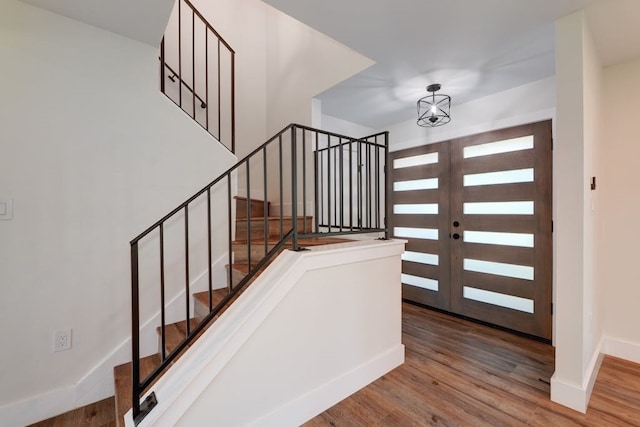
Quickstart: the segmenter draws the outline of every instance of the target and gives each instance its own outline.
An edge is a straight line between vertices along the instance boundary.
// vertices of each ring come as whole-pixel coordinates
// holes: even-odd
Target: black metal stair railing
[[[235,51],[194,6],[189,0],[178,0],[172,14],[160,47],[160,77],[161,91],[229,150],[235,154]]]
[[[388,131],[360,139],[293,124],[284,129],[147,229],[131,241],[133,417],[137,424],[154,407],[148,402],[140,402],[141,396],[195,338],[286,244],[293,250],[301,249],[299,240],[305,238],[370,233],[389,235],[386,219],[391,217],[385,197],[390,184],[385,172],[389,157]],[[162,362],[146,378],[141,378],[140,363],[141,349],[140,316],[151,317],[158,312]],[[193,311],[191,300],[194,273],[201,274],[207,281],[207,313],[193,328],[189,320]],[[186,320],[186,334],[180,343],[168,352],[165,347],[166,327],[172,321],[171,316]],[[236,284],[232,273],[234,246],[239,243],[246,246],[248,273]],[[213,261],[221,253],[228,264],[225,284],[214,283]],[[183,292],[185,297],[179,314],[167,312],[168,300]],[[278,206],[277,213],[270,215],[270,211],[252,212],[252,199]],[[245,193],[247,202],[242,215],[235,215],[235,197],[239,188]]]

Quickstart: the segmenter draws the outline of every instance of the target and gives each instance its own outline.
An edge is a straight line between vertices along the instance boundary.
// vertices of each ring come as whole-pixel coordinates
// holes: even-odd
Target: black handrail
[[[380,220],[382,206],[381,189],[389,188],[388,178],[384,173],[388,155],[388,133],[384,132],[364,139],[354,138],[301,125],[291,124],[282,130],[144,231],[131,240],[132,310],[133,416],[137,425],[154,406],[139,401],[143,393],[171,364],[196,337],[289,241],[293,250],[300,250],[300,238],[331,236],[365,233],[383,233],[388,238],[388,225]],[[154,238],[158,238],[160,275],[162,363],[145,378],[140,379],[140,245],[151,246]],[[167,354],[165,350],[165,264],[177,261],[165,259],[165,228],[183,220],[184,243],[181,258],[185,267],[184,275],[186,335],[177,347]],[[190,308],[190,234],[192,218],[190,206],[196,209],[198,203],[206,203],[207,228],[205,232],[208,282],[208,313],[197,326],[191,328],[189,318]],[[281,206],[279,214],[279,238],[269,243],[268,221],[271,217],[266,209],[261,215],[252,215],[251,195],[252,170],[261,168],[263,183],[255,188],[262,188],[265,203],[272,184],[277,183]],[[212,263],[212,242],[226,239],[229,258],[227,292],[220,302],[213,304]],[[246,228],[246,236],[238,229],[234,244],[232,240],[234,221],[232,216],[234,197],[232,190],[235,179],[246,183],[246,218],[235,220]],[[235,284],[231,273],[233,244],[246,245],[248,274]],[[370,153],[364,167],[354,168],[351,161],[345,164],[342,152],[345,147],[365,149]],[[212,205],[227,216],[227,229],[216,232],[216,224],[212,225]],[[307,228],[307,203],[314,203],[313,213],[316,224],[313,229]],[[284,203],[291,201],[291,227],[285,227]],[[354,199],[352,185],[359,181],[358,194],[370,194],[366,201],[361,197]],[[357,205],[358,212],[366,213],[354,226],[352,217]],[[253,231],[257,234],[263,233],[264,243],[252,242]],[[332,153],[340,153],[341,164],[330,163]],[[223,200],[212,200],[218,188],[224,193]],[[308,165],[307,153],[313,152],[313,168]],[[339,184],[340,191],[332,194],[328,190]],[[252,255],[253,249],[264,251],[260,254]],[[259,227],[252,227],[252,221],[258,221]],[[302,207],[302,215],[297,211],[300,203]],[[386,207],[384,217],[390,218]],[[277,160],[268,162],[269,155]],[[344,189],[348,180],[350,188]]]
[[[173,82],[175,82],[175,78],[178,78],[179,83],[185,86],[187,90],[193,94],[201,103],[201,108],[207,108],[206,102],[189,86],[187,82],[182,79],[175,70],[166,63],[163,65],[170,71],[172,75],[167,77],[167,78]],[[162,57],[158,58],[162,61]]]
[[[186,113],[233,153],[235,153],[235,52],[231,47],[189,0],[177,0],[177,28],[169,26],[160,46],[160,67],[161,91]],[[176,76],[180,82],[175,95],[170,92],[165,84],[166,77],[175,82]],[[166,44],[175,40],[167,38],[172,35],[172,31],[177,31],[177,47],[170,51]],[[196,41],[196,27],[204,31],[204,38]],[[223,56],[229,56],[228,71],[222,68]],[[190,20],[183,19],[183,6],[188,8],[187,17],[190,13]],[[204,111],[198,114],[196,107],[196,99]],[[230,92],[223,100],[223,89]],[[210,77],[216,79],[215,84],[210,85]],[[165,67],[170,71],[170,76],[166,75]],[[215,55],[210,55],[211,48],[215,50]],[[183,85],[189,93],[183,94]],[[188,45],[191,49],[183,49],[183,45]],[[228,78],[223,85],[223,76]],[[210,48],[210,40],[214,47]],[[184,72],[190,67],[190,72]],[[169,65],[170,61],[174,66]],[[228,72],[228,76],[223,74]]]

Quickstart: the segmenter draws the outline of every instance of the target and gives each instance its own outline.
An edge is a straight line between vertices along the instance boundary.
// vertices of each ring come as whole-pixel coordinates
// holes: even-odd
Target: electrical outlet
[[[64,330],[58,330],[54,332],[54,352],[69,350],[72,348],[72,329],[66,329]]]

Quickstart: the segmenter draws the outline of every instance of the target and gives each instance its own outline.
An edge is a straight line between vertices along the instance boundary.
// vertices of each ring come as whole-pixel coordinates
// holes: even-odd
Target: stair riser
[[[250,200],[251,213],[251,217],[264,217],[266,212],[268,216],[269,204],[263,201],[255,200]],[[247,218],[247,199],[238,197],[236,200],[236,219],[243,219]]]
[[[234,261],[238,263],[248,263],[248,255],[249,251],[247,243],[234,243],[233,246]],[[261,260],[265,255],[265,249],[264,242],[252,242],[251,249],[251,255],[252,263],[255,264],[255,262]],[[269,251],[275,247],[275,244],[267,244],[267,250]]]
[[[236,221],[236,240],[248,240],[247,229],[248,223],[251,225],[251,240],[265,238],[265,229],[264,218],[257,218],[250,221],[242,220]],[[272,218],[267,221],[267,228],[268,238],[279,238],[281,231],[281,224],[279,218]],[[293,219],[285,218],[283,221],[283,225],[282,229],[284,234],[288,233],[293,227]],[[306,220],[306,228],[307,232],[312,232],[312,218],[309,216]],[[303,233],[305,221],[303,218],[298,218],[298,231]]]

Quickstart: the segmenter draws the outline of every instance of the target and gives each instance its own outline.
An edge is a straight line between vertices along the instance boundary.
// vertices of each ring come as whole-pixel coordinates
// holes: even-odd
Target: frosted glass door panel
[[[393,182],[394,191],[404,191],[423,190],[438,189],[438,178],[434,178],[430,179],[426,179],[406,181]]]
[[[425,165],[434,164],[438,163],[438,153],[430,153],[426,154],[408,157],[400,158],[393,161],[393,168],[398,169],[417,166]]]
[[[534,234],[516,233],[495,232],[465,231],[463,236],[465,243],[474,243],[494,245],[514,246],[519,247],[525,247],[534,248]]]
[[[429,215],[438,214],[438,204],[399,204],[394,205],[393,214],[427,214]]]
[[[476,272],[516,278],[534,281],[534,268],[532,267],[512,264],[486,261],[464,258],[464,269],[467,271],[472,271]]]
[[[463,213],[466,215],[534,215],[534,201],[522,201],[520,202],[468,202],[463,204]]]
[[[437,229],[416,228],[402,227],[394,227],[394,235],[398,237],[410,238],[419,239],[438,240],[438,236],[439,234]]]
[[[437,292],[439,289],[438,281],[436,280],[406,274],[402,274],[401,279],[402,283],[413,286]]]
[[[426,253],[422,253],[409,251],[405,251],[402,255],[402,261],[408,261],[422,264],[431,265],[437,266],[439,258],[438,255]]]
[[[504,153],[525,150],[534,148],[534,139],[532,134],[527,136],[521,137],[478,145],[468,146],[463,149],[463,155],[464,159]]]
[[[463,298],[494,305],[511,309],[527,313],[534,313],[534,302],[533,300],[500,293],[464,286],[463,289]]]
[[[491,172],[464,175],[464,186],[467,187],[474,186],[493,185],[513,183],[534,182],[534,168],[530,169],[508,170],[505,171]]]

